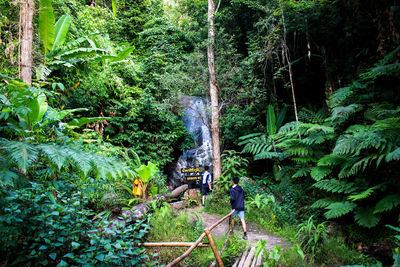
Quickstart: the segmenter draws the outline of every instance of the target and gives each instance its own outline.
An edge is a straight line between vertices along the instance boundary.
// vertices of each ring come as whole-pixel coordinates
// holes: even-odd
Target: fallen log
[[[188,185],[186,184],[175,189],[169,194],[159,194],[146,200],[146,201],[133,207],[129,210],[124,210],[122,213],[123,216],[131,216],[135,213],[138,218],[140,218],[145,214],[146,214],[148,210],[147,207],[148,203],[159,200],[159,199],[168,200],[179,197],[181,195],[188,189]]]

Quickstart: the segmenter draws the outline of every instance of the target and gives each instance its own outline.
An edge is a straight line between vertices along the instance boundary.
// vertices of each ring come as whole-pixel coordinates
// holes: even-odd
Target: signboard
[[[204,168],[202,167],[194,167],[196,168],[190,167],[192,168],[183,168],[182,167],[181,172],[185,177],[189,188],[191,188],[200,187],[201,185],[202,174],[204,170]]]

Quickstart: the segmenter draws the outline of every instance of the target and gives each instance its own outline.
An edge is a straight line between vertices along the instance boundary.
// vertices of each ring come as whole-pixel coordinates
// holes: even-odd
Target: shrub
[[[123,225],[113,225],[106,221],[96,223],[91,220],[94,216],[93,211],[85,207],[88,203],[87,197],[73,184],[65,182],[54,182],[51,187],[38,183],[31,183],[29,187],[13,191],[1,190],[0,201],[1,205],[0,212],[0,257],[5,260],[4,264],[19,265],[49,265],[66,266],[70,264],[75,265],[94,265],[98,264],[119,265],[127,264],[132,265],[146,260],[148,256],[143,254],[144,250],[136,245],[143,238],[149,227],[142,221],[134,221],[129,217]]]

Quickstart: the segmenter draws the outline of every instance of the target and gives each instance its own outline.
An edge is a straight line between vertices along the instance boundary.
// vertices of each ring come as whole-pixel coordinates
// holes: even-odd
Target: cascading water
[[[189,133],[193,135],[197,147],[184,152],[182,156],[179,159],[172,173],[171,185],[175,187],[180,185],[186,183],[186,178],[181,172],[181,168],[193,168],[209,166],[211,172],[212,168],[212,149],[211,132],[210,134],[208,119],[206,113],[206,105],[204,100],[199,97],[184,96],[181,101],[184,107],[185,114],[182,119]]]

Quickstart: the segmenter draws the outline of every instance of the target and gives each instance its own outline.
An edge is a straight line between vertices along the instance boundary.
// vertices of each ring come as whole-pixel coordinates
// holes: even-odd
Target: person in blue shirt
[[[243,188],[239,185],[238,186],[239,181],[239,177],[233,177],[232,182],[232,186],[229,193],[230,197],[230,202],[232,209],[236,211],[233,213],[231,221],[231,226],[233,230],[234,223],[234,219],[237,215],[241,221],[244,234],[243,238],[247,240],[247,228],[246,223],[244,217],[245,206],[244,205],[244,192]]]
[[[202,196],[202,206],[206,205],[205,204],[205,199],[208,194],[212,191],[212,180],[211,175],[209,171],[209,167],[205,165],[204,170],[205,170],[202,176],[202,184],[201,188]]]

